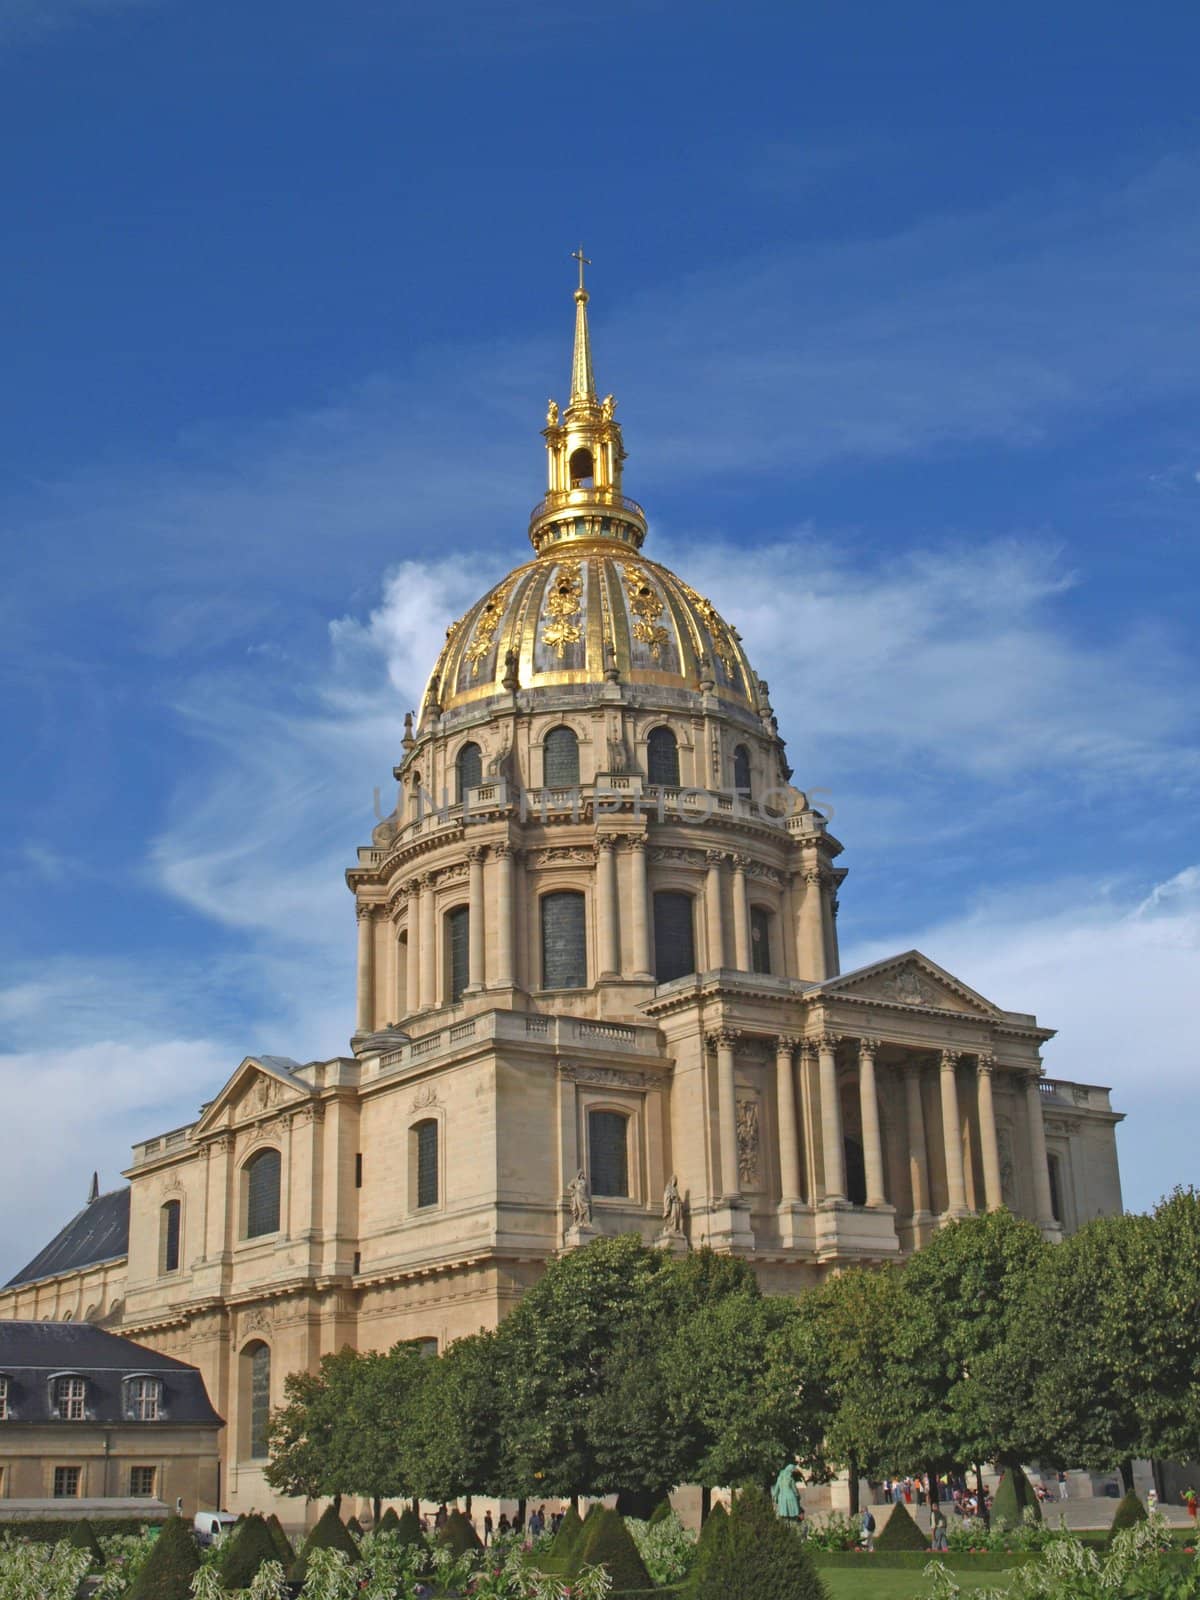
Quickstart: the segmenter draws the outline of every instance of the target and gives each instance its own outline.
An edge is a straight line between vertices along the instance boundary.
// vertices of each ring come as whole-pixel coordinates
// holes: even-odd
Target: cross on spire
[[[579,265],[579,288],[582,292],[585,288],[584,277],[584,269],[586,265],[592,264],[591,259],[584,255],[582,243],[577,250],[571,253],[571,258],[577,261]]]

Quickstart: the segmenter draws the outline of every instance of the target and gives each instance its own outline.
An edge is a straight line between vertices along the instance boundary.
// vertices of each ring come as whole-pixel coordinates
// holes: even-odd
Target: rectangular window
[[[586,987],[587,981],[585,897],[582,893],[567,891],[544,895],[541,901],[542,977],[543,987],[549,989]]]
[[[598,1196],[629,1197],[628,1161],[628,1118],[622,1113],[594,1109],[588,1116],[589,1156],[589,1172],[592,1194]]]
[[[77,1466],[59,1466],[54,1469],[53,1484],[53,1498],[78,1498],[80,1490],[81,1468]]]
[[[355,1187],[361,1189],[363,1181],[363,1157],[361,1153],[357,1153],[355,1157]]]
[[[438,1168],[438,1122],[433,1118],[420,1121],[413,1130],[416,1153],[417,1178],[416,1187],[416,1203],[418,1208],[436,1205],[439,1197]]]
[[[677,892],[663,891],[653,895],[655,952],[655,975],[658,982],[667,982],[696,972],[695,958],[692,896]]]
[[[469,964],[470,912],[468,907],[458,907],[448,913],[446,919],[446,940],[448,983],[449,991],[447,998],[450,1003],[456,1003],[461,997],[469,982]]]
[[[0,1376],[0,1420],[8,1420],[8,1387],[9,1379],[5,1376]]]
[[[84,1420],[85,1412],[86,1385],[84,1379],[78,1377],[58,1378],[56,1386],[56,1403],[60,1420]]]
[[[160,1401],[160,1384],[158,1380],[143,1378],[129,1379],[126,1385],[126,1416],[132,1420],[143,1421],[155,1421],[159,1419]]]
[[[129,1493],[131,1498],[153,1498],[155,1491],[155,1481],[156,1469],[151,1466],[134,1466],[130,1468],[129,1481]]]

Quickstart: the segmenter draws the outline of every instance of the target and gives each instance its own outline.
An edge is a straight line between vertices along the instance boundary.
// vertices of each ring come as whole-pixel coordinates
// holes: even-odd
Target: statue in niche
[[[575,1177],[566,1187],[571,1206],[571,1217],[572,1227],[579,1228],[591,1226],[591,1200],[586,1175],[584,1169],[579,1169]]]
[[[672,1174],[664,1190],[662,1215],[664,1223],[664,1232],[672,1234],[681,1234],[683,1230],[683,1213],[682,1200],[676,1175]]]

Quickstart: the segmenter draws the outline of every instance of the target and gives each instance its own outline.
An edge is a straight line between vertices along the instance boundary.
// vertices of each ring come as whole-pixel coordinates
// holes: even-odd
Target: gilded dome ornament
[[[583,579],[579,560],[562,563],[551,587],[546,604],[546,617],[550,619],[543,630],[542,643],[555,651],[561,661],[564,657],[567,646],[579,642],[582,636],[579,621],[582,611]]]
[[[670,636],[667,629],[658,624],[665,607],[664,602],[650,584],[645,571],[625,563],[623,567],[626,588],[632,610],[636,619],[633,625],[633,637],[648,645],[651,657],[656,662],[661,660],[664,646],[668,643]]]

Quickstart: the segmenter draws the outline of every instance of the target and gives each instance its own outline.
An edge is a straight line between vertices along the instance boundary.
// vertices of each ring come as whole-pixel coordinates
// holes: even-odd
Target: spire
[[[589,296],[584,283],[584,268],[590,263],[581,246],[571,256],[579,263],[579,286],[575,292],[576,316],[571,387],[569,406],[595,405],[597,401],[591,355],[587,311]]]
[[[93,1172],[88,1198],[88,1204],[96,1203],[100,1195],[98,1172]]]

